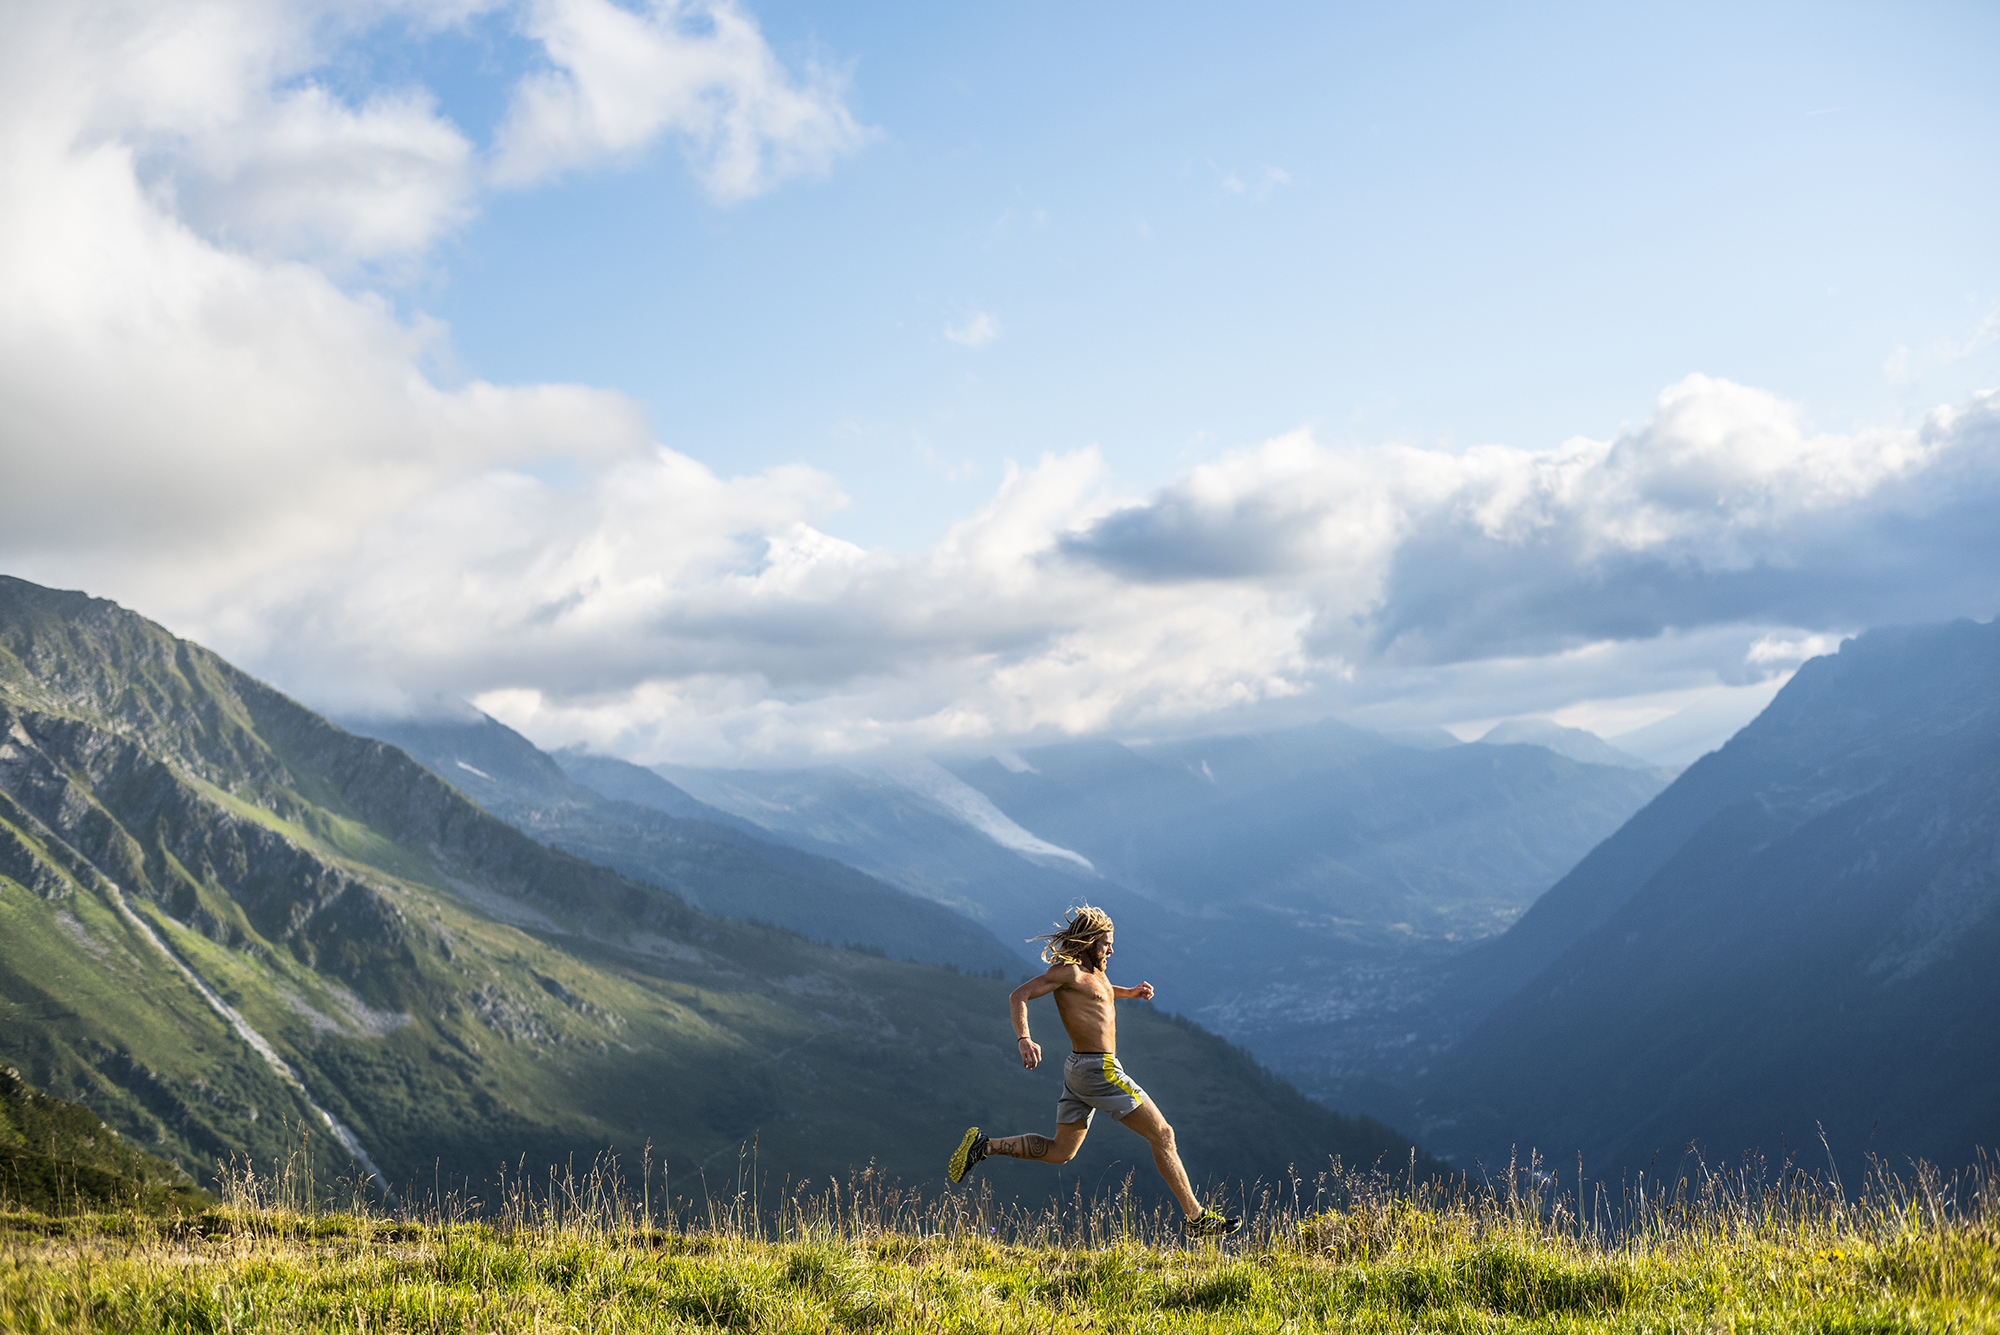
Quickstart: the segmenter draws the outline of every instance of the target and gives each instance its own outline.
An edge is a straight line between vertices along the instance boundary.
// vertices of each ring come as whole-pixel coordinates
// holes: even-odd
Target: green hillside
[[[211,1203],[209,1197],[168,1162],[130,1146],[86,1107],[47,1097],[26,1084],[15,1069],[0,1069],[0,1208],[61,1213],[77,1210],[199,1208]]]
[[[815,944],[790,932],[709,915],[673,896],[544,845],[493,817],[395,748],[344,731],[201,649],[110,603],[0,577],[0,1058],[50,1094],[86,1104],[123,1135],[203,1177],[232,1152],[275,1159],[306,1129],[349,1145],[394,1186],[488,1180],[501,1163],[544,1165],[613,1145],[635,1160],[646,1143],[678,1184],[733,1173],[738,1145],[755,1135],[762,1167],[797,1178],[830,1176],[870,1162],[911,1182],[935,1179],[944,1153],[966,1122],[1033,1130],[1049,1120],[1058,1076],[1013,1064],[1001,982]],[[1138,1007],[1126,1011],[1122,1051],[1174,1121],[1195,1176],[1276,1176],[1291,1164],[1407,1157],[1409,1143],[1375,1122],[1342,1118],[1308,1101],[1219,1039]],[[1145,1162],[1139,1141],[1114,1127],[1098,1133],[1061,1178],[1018,1164],[995,1184],[1038,1191]]]

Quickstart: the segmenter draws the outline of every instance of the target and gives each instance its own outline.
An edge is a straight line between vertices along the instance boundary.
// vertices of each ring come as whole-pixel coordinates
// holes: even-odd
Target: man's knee
[[[1143,1124],[1135,1127],[1152,1145],[1155,1149],[1165,1152],[1173,1152],[1176,1147],[1175,1134],[1171,1124],[1156,1113]]]

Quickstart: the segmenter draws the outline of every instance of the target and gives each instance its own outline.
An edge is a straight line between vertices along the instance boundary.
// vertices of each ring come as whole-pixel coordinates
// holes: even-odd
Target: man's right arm
[[[1012,992],[1009,999],[1012,1022],[1017,1038],[1017,1049],[1025,1068],[1033,1069],[1039,1065],[1042,1055],[1040,1046],[1029,1036],[1028,1003],[1034,999],[1053,993],[1060,984],[1054,976],[1057,970],[1053,967],[1043,974],[1022,984]]]

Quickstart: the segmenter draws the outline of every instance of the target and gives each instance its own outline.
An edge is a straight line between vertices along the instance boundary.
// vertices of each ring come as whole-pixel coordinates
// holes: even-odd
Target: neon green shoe
[[[981,1135],[979,1127],[975,1126],[966,1130],[959,1145],[949,1159],[947,1171],[950,1181],[955,1184],[963,1181],[970,1169],[988,1155],[988,1138]]]
[[[1184,1234],[1191,1239],[1217,1238],[1232,1235],[1242,1227],[1242,1220],[1238,1217],[1225,1216],[1213,1208],[1205,1208],[1201,1214],[1183,1220]]]

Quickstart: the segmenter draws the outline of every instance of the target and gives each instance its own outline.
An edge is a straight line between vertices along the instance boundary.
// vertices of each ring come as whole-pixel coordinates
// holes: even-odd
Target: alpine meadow
[[[0,4],[0,1335],[400,1332],[1480,1332],[2000,1333],[2000,213],[2000,6],[1691,0],[1685,5],[827,6],[785,0],[21,0]]]

